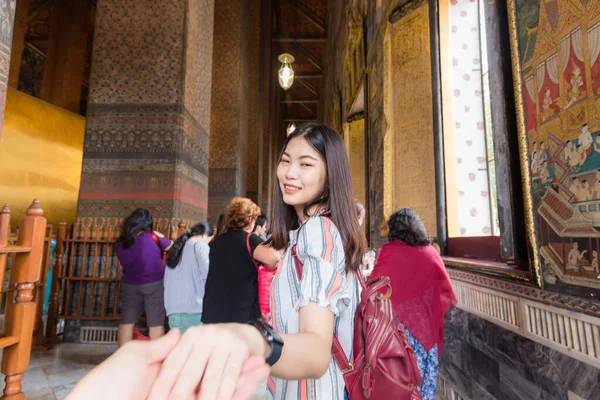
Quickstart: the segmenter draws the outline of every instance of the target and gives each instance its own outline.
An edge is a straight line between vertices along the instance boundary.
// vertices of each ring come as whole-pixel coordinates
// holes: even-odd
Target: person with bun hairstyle
[[[166,263],[168,267],[165,272],[164,285],[165,289],[164,296],[164,302],[170,329],[179,328],[182,334],[190,327],[201,324],[205,286],[209,268],[209,244],[213,237],[213,228],[208,222],[199,222],[183,233],[180,237],[176,239],[168,253]]]

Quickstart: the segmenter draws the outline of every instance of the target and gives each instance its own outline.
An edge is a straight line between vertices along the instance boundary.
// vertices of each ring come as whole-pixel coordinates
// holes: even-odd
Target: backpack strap
[[[337,337],[338,336],[334,334],[332,342],[332,354],[338,366],[343,374],[354,369],[354,365],[349,361],[342,346]]]
[[[154,243],[158,246],[161,256],[162,260],[166,263],[166,257],[167,255],[165,250],[160,246],[160,242],[159,237],[153,232],[155,231],[151,231],[150,234],[151,237]]]
[[[154,243],[158,245],[159,242],[158,239],[157,235],[153,232],[150,232],[150,235]]]
[[[302,263],[297,256],[297,246],[293,245],[291,249],[291,255],[294,259],[294,261],[296,272],[297,277],[299,282],[302,280],[303,270],[303,265]]]
[[[257,269],[259,268],[253,256],[250,245],[250,238],[252,234],[253,233],[249,233],[247,236],[246,241],[247,250],[250,257],[253,263]]]
[[[153,231],[149,233],[153,241],[161,250],[162,253],[162,248],[160,247],[160,243],[159,238]]]
[[[347,371],[353,370],[354,366],[348,359],[342,346],[338,339],[336,334],[334,332],[332,343],[332,347],[331,352],[338,366],[344,375]],[[297,275],[299,282],[302,278],[303,269],[303,265],[297,256],[296,249],[297,251],[296,245],[292,245],[291,254],[294,259],[295,267]]]

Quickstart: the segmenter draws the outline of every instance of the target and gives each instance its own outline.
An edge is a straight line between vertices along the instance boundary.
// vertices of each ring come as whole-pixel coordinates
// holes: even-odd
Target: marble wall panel
[[[448,312],[445,323],[445,334],[446,344],[440,368],[442,378],[448,380],[457,391],[472,399],[486,398],[501,399],[566,399],[568,390],[586,399],[600,399],[600,370],[501,327],[462,310],[455,308]]]

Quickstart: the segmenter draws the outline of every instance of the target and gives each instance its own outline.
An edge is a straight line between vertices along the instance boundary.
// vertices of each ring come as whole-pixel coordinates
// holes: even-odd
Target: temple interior
[[[600,400],[600,0],[0,0],[0,206],[6,204],[0,216],[0,275],[4,332],[0,340],[6,399],[17,383],[27,399],[64,399],[83,375],[115,351],[120,313],[118,260],[111,250],[124,217],[139,206],[151,210],[156,230],[174,239],[183,227],[205,220],[215,224],[232,197],[248,197],[270,216],[279,152],[288,134],[305,122],[322,122],[342,134],[349,159],[355,197],[366,209],[363,231],[371,250],[387,243],[387,220],[398,208],[409,207],[417,211],[443,260],[458,302],[445,316],[445,347],[439,364],[438,400],[515,399]],[[27,220],[40,222],[42,208],[45,221],[43,249],[30,281],[16,272],[26,248]],[[19,340],[19,323],[7,322],[21,311],[31,320],[33,339]],[[26,361],[7,361],[12,353],[27,354]],[[27,291],[29,309],[15,292]]]

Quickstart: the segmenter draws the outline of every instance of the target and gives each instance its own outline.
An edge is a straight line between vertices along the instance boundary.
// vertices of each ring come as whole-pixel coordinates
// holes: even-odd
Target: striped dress
[[[300,229],[290,232],[290,244],[286,252],[281,265],[271,287],[271,297],[272,325],[277,331],[287,334],[298,333],[299,309],[312,301],[323,307],[328,307],[335,315],[334,328],[339,340],[347,355],[351,355],[354,329],[354,316],[359,300],[359,284],[354,274],[347,275],[345,271],[345,257],[341,237],[337,228],[330,219],[322,216],[316,216],[309,219]],[[295,381],[273,378],[269,380],[269,390],[272,400],[344,400],[345,386],[342,375],[333,357],[331,357],[329,367],[325,375],[318,379],[310,379]],[[304,266],[301,281],[298,281],[291,249],[295,244],[297,248],[297,255]]]

